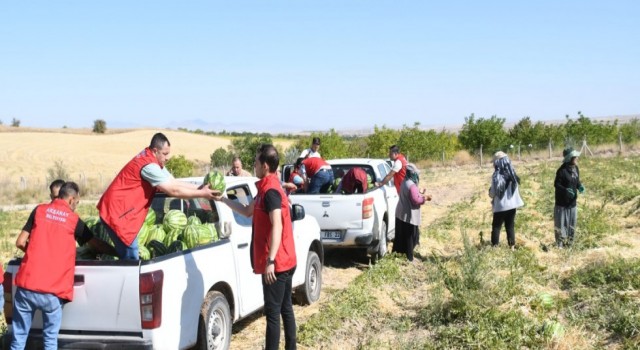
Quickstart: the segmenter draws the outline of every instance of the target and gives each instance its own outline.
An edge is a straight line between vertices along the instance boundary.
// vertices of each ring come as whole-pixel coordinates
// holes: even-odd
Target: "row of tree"
[[[510,128],[505,128],[505,119],[494,116],[487,118],[476,118],[473,114],[465,119],[465,123],[459,132],[427,130],[421,128],[419,123],[399,129],[375,126],[372,134],[361,137],[339,135],[334,129],[324,132],[317,132],[305,137],[299,137],[291,147],[279,150],[284,162],[293,163],[301,150],[310,146],[313,137],[319,137],[322,143],[321,152],[324,158],[329,159],[352,157],[369,157],[382,158],[387,157],[389,146],[396,144],[412,161],[449,159],[460,150],[466,150],[470,153],[476,155],[482,150],[489,154],[499,150],[508,151],[512,147],[521,147],[528,150],[538,150],[547,149],[550,144],[555,148],[564,148],[565,146],[580,147],[583,140],[588,140],[589,145],[594,145],[619,142],[630,143],[640,140],[640,120],[634,119],[627,123],[619,124],[617,120],[612,122],[595,122],[579,112],[576,120],[567,116],[564,124],[546,124],[542,122],[533,122],[526,116]],[[227,148],[220,148],[211,153],[211,166],[225,166],[230,164],[232,157],[238,156],[244,164],[252,164],[257,147],[262,143],[273,143],[270,134],[249,134],[232,140],[232,144]]]

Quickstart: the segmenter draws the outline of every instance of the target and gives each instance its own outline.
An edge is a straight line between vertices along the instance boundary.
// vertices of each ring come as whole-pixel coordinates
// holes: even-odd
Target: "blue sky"
[[[25,126],[48,127],[91,127],[94,119],[105,119],[108,126],[191,127],[200,123],[207,129],[261,129],[314,130],[362,128],[385,125],[393,127],[419,122],[424,126],[460,125],[466,116],[487,117],[494,115],[514,122],[528,115],[534,120],[558,120],[581,111],[589,117],[640,114],[640,68],[640,2],[636,1],[358,1],[115,1],[3,1],[0,5],[0,118],[6,125],[15,117]]]

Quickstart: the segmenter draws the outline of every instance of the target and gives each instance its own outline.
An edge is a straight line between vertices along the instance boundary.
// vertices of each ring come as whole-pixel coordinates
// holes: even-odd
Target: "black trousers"
[[[401,253],[406,254],[408,260],[413,262],[414,256],[414,251],[415,247],[419,244],[419,235],[420,235],[418,226],[407,223],[397,218],[396,219],[396,224],[395,229],[396,233],[393,244],[392,251],[393,252]]]
[[[493,214],[492,230],[491,239],[491,243],[495,246],[499,244],[500,231],[504,222],[504,224],[506,229],[508,245],[513,247],[515,244],[515,223],[516,209],[513,209],[501,212],[497,212]]]
[[[271,285],[267,285],[263,279],[264,313],[266,317],[266,335],[265,350],[275,350],[279,349],[280,333],[280,317],[282,316],[285,338],[285,350],[291,350],[296,349],[296,325],[292,301],[292,278],[295,271],[295,266],[294,269],[276,274],[277,281]]]

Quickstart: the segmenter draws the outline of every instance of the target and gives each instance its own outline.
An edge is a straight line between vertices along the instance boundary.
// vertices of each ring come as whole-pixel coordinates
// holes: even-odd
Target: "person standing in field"
[[[299,158],[316,157],[320,158],[321,156],[319,152],[319,150],[321,142],[319,137],[315,137],[312,139],[312,143],[310,147],[302,151],[299,157]]]
[[[38,205],[33,211],[16,241],[16,247],[25,252],[18,272],[15,278],[16,292],[14,297],[13,318],[12,324],[13,328],[11,350],[21,350],[25,347],[34,314],[38,310],[42,311],[43,325],[42,333],[45,350],[57,349],[57,339],[62,319],[62,308],[64,304],[73,300],[73,289],[76,257],[76,241],[81,245],[87,242],[95,251],[108,253],[111,248],[101,240],[95,238],[75,212],[80,196],[79,186],[72,182],[68,182],[60,187],[58,197],[50,203]]]
[[[491,239],[492,246],[498,246],[499,242],[500,233],[503,223],[506,229],[508,246],[512,249],[515,249],[515,220],[517,208],[522,207],[524,204],[519,192],[519,179],[509,158],[504,152],[500,151],[495,153],[493,161],[494,165],[494,170],[489,191],[489,196],[491,199],[493,215]]]
[[[236,157],[233,158],[232,162],[232,166],[230,170],[226,173],[226,176],[234,176],[249,177],[253,175],[247,171],[243,169],[242,163],[240,158],[236,156]]]
[[[555,190],[554,225],[554,231],[556,243],[559,248],[566,246],[570,246],[573,242],[577,223],[577,199],[578,193],[584,193],[585,189],[580,180],[580,173],[577,163],[580,153],[572,148],[568,148],[563,151],[563,162],[556,173],[554,184]]]
[[[400,187],[406,175],[406,169],[407,161],[404,155],[400,153],[400,148],[396,145],[394,145],[389,148],[389,157],[392,163],[391,171],[379,182],[374,183],[375,187],[380,187],[386,184],[393,178],[395,187],[398,193],[400,193]]]
[[[120,259],[139,260],[137,235],[143,224],[156,191],[163,191],[167,196],[184,199],[195,198],[201,198],[212,199],[217,192],[212,190],[208,187],[200,186],[176,180],[165,167],[166,163],[169,159],[170,149],[170,143],[167,137],[161,133],[157,133],[152,137],[149,147],[145,148],[123,167],[99,200],[97,206],[101,220],[105,225],[105,229],[114,244],[117,255]]]
[[[431,201],[431,195],[424,195],[425,190],[418,189],[419,179],[419,171],[415,165],[411,164],[407,164],[405,177],[400,186],[399,199],[395,214],[396,236],[393,243],[392,252],[402,253],[406,255],[409,261],[414,261],[414,249],[419,243],[421,216],[420,210],[422,205],[427,201]]]
[[[65,181],[61,179],[56,179],[51,183],[49,187],[50,191],[50,197],[51,201],[52,201],[58,197],[59,190],[62,185],[64,185]]]
[[[252,226],[251,261],[254,274],[262,274],[264,306],[264,312],[267,321],[265,350],[275,350],[279,349],[280,333],[280,317],[282,316],[285,339],[285,350],[296,349],[296,325],[292,301],[292,278],[296,268],[296,254],[288,199],[282,188],[278,174],[279,155],[275,147],[269,144],[263,144],[259,148],[255,158],[254,169],[256,176],[260,179],[256,184],[258,191],[256,198],[249,204],[245,205],[218,195],[215,200],[221,201],[235,211],[247,217],[253,217]]]

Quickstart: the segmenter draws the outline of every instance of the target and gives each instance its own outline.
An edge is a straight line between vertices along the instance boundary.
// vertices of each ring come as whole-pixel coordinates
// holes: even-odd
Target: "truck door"
[[[399,195],[394,185],[393,180],[392,180],[382,187],[385,195],[389,218],[387,228],[388,232],[395,232],[395,213],[397,205],[399,201]],[[378,181],[382,180],[390,171],[390,168],[386,162],[378,165],[377,169],[380,174],[380,178],[375,180]]]
[[[230,238],[236,257],[236,270],[237,282],[240,292],[240,315],[243,316],[254,311],[263,305],[263,300],[261,275],[254,274],[252,269],[250,256],[252,233],[252,218],[248,218],[238,213],[233,212],[234,221],[232,224],[233,230]],[[228,198],[241,204],[248,205],[253,199],[249,187],[245,185],[240,186],[227,189]]]

